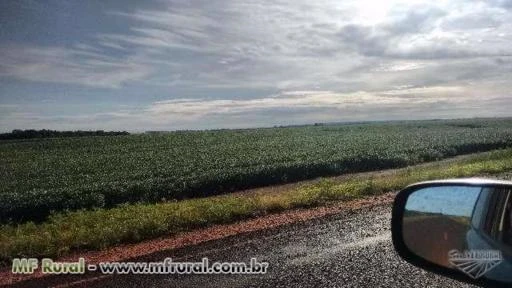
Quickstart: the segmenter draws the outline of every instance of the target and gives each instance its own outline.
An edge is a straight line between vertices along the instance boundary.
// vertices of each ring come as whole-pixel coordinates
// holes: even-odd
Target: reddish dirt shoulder
[[[304,221],[329,215],[348,210],[354,210],[366,207],[378,205],[389,205],[393,201],[395,193],[389,193],[378,196],[371,196],[351,201],[341,202],[335,202],[328,206],[312,208],[313,209],[297,209],[264,216],[231,224],[223,225],[217,225],[168,237],[163,237],[135,244],[121,245],[102,251],[93,251],[77,253],[55,260],[58,261],[77,261],[79,257],[84,257],[87,264],[96,264],[100,262],[125,261],[154,253],[160,251],[171,250],[208,241],[220,239],[242,233],[247,233],[297,222]],[[11,273],[10,267],[0,270],[0,285],[6,285],[18,283],[18,282],[47,276],[39,272],[28,275],[15,275]]]

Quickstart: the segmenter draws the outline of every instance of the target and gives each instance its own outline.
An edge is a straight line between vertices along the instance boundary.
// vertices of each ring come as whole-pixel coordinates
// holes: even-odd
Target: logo
[[[448,254],[448,258],[451,265],[463,272],[472,278],[476,279],[484,275],[498,265],[503,261],[503,257],[500,250],[468,250],[461,252],[457,250],[451,250]]]

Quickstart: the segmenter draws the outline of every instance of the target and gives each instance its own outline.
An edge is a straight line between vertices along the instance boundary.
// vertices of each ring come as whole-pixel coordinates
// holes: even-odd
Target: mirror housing
[[[503,220],[506,214],[511,220],[507,222],[512,231],[512,182],[486,179],[470,178],[422,182],[408,186],[396,195],[392,212],[392,239],[395,249],[399,255],[408,262],[425,270],[457,280],[476,285],[487,287],[512,287],[512,247],[510,243],[505,244],[494,240],[486,235],[480,227],[479,222],[486,227],[503,227]],[[500,215],[501,222],[492,217],[488,215]],[[485,223],[482,219],[495,219]],[[502,278],[501,275],[510,275],[510,278]],[[485,262],[475,262],[473,257]],[[500,230],[500,239],[505,239],[503,235]],[[511,234],[507,234],[506,239],[511,239]],[[482,250],[479,243],[485,243]],[[494,276],[488,276],[495,269]],[[489,195],[494,195],[492,201]]]

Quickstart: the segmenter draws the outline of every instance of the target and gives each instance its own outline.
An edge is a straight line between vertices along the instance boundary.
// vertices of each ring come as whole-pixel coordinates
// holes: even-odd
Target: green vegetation
[[[236,194],[231,194],[205,198],[189,199],[177,202],[153,204],[126,204],[110,209],[82,210],[51,215],[45,222],[38,224],[31,223],[0,225],[0,262],[8,263],[12,257],[51,257],[60,256],[74,250],[102,249],[121,243],[130,243],[165,235],[171,235],[179,232],[213,224],[228,223],[242,219],[295,208],[324,205],[337,200],[348,200],[369,195],[376,195],[400,189],[414,182],[441,178],[464,177],[486,174],[495,174],[512,171],[512,149],[508,149],[478,154],[445,163],[435,163],[419,167],[413,167],[397,170],[392,173],[382,173],[355,175],[350,176],[341,182],[326,179],[294,189],[276,193],[260,194],[254,193],[243,196]]]
[[[393,122],[385,123],[363,123],[348,125],[323,125],[296,127],[240,130],[195,131],[120,136],[10,140],[0,141],[0,222],[33,220],[42,221],[53,211],[101,208],[110,208],[125,203],[148,203],[165,202],[170,200],[209,196],[245,188],[309,179],[316,177],[400,167],[462,154],[512,147],[512,119],[475,119],[469,120]],[[314,190],[307,193],[318,193]]]

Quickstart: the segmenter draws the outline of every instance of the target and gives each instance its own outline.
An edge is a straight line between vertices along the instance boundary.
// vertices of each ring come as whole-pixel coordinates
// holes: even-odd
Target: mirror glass
[[[512,282],[512,195],[510,188],[452,185],[454,186],[433,186],[420,188],[410,194],[406,202],[402,225],[402,230],[404,243],[411,252],[428,261],[444,267],[460,271],[472,278],[485,277],[489,279],[505,282]]]

